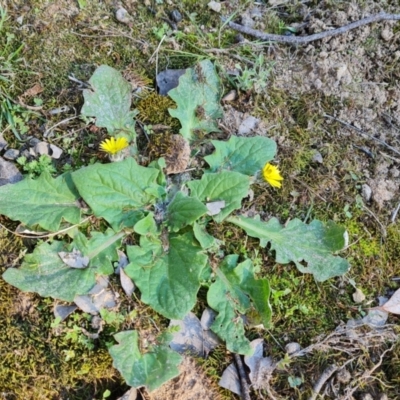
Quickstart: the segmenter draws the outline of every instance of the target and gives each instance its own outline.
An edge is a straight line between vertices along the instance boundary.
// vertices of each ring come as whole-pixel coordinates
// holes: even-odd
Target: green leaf
[[[157,227],[156,223],[154,219],[154,214],[150,212],[146,217],[137,222],[134,226],[134,231],[139,234],[142,235],[148,235],[146,234],[156,235],[158,230]]]
[[[142,235],[141,240],[141,246],[128,246],[127,251],[130,262],[124,270],[140,289],[143,302],[150,305],[153,309],[170,319],[182,319],[194,307],[202,276],[207,263],[207,256],[201,252],[201,248],[196,244],[191,233],[180,235],[171,234],[169,237],[168,250],[164,250],[166,244],[159,241],[155,243]]]
[[[53,232],[58,230],[62,219],[75,225],[80,222],[81,211],[77,204],[77,200],[79,196],[76,189],[73,184],[69,173],[60,176],[54,179],[48,172],[44,172],[41,176],[34,180],[27,178],[15,184],[8,184],[0,187],[0,214],[5,215],[13,220],[18,220],[26,225],[31,226],[38,225],[44,229]]]
[[[211,61],[207,60],[202,60],[195,68],[189,69],[180,77],[178,87],[169,91],[169,96],[177,103],[177,109],[168,109],[171,116],[179,119],[182,127],[180,131],[181,135],[188,140],[194,139],[196,131],[206,133],[219,131],[215,119],[222,117],[222,109],[220,105],[221,90],[219,78]]]
[[[143,217],[141,210],[145,207],[156,202],[157,198],[152,194],[147,193],[149,188],[156,189],[159,187],[156,183],[159,171],[155,169],[140,166],[135,162],[133,158],[128,158],[123,161],[109,164],[95,164],[72,173],[73,180],[85,202],[90,206],[96,216],[104,218],[117,232],[122,226],[131,227],[139,220]]]
[[[225,341],[228,349],[235,353],[244,354],[248,355],[252,353],[252,349],[248,340],[245,336],[245,331],[242,316],[249,312],[258,314],[264,327],[268,327],[271,317],[271,309],[269,303],[270,290],[267,279],[254,279],[253,265],[249,259],[237,265],[238,255],[229,255],[224,260],[222,264],[216,271],[217,277],[214,283],[210,287],[207,296],[208,305],[219,313],[211,327],[211,329]]]
[[[191,224],[207,212],[207,207],[201,202],[198,199],[189,197],[181,192],[177,192],[175,196],[167,208],[168,212],[168,225],[170,226],[171,230],[176,232],[186,226]]]
[[[193,226],[193,232],[195,237],[198,241],[203,249],[205,249],[209,251],[210,252],[218,252],[220,245],[224,243],[222,241],[217,239],[211,235],[206,231],[206,225],[204,224],[199,223],[195,222]]]
[[[135,113],[130,111],[131,103],[131,96],[132,86],[122,76],[117,70],[105,65],[102,65],[96,69],[89,81],[91,88],[83,90],[84,104],[81,110],[81,115],[89,117],[96,117],[96,126],[106,128],[111,135],[116,130],[129,128],[133,127],[134,123],[133,118]]]
[[[43,243],[37,246],[32,254],[26,255],[20,268],[9,268],[3,275],[3,280],[25,292],[35,292],[44,297],[50,297],[65,301],[72,302],[76,295],[80,295],[87,294],[95,284],[95,269],[92,268],[80,269],[71,268],[64,263],[59,256],[57,252],[69,250],[63,242],[53,241],[51,244]]]
[[[121,374],[128,385],[137,388],[144,387],[150,391],[155,390],[167,381],[179,375],[178,366],[182,359],[180,355],[169,348],[168,345],[172,338],[172,334],[164,334],[159,338],[159,344],[151,347],[145,354],[141,354],[139,348],[139,340],[137,331],[124,331],[113,336],[120,343],[113,346],[108,350],[113,360],[113,365]]]
[[[80,231],[74,237],[73,246],[82,252],[84,256],[90,257],[89,267],[96,267],[96,273],[103,275],[111,275],[114,271],[112,262],[118,260],[118,255],[117,250],[121,244],[121,237],[125,234],[123,233],[115,234],[114,230],[108,229],[104,233],[96,232],[91,232],[91,238],[87,239]]]
[[[348,261],[338,256],[335,256],[330,253],[343,249],[345,242],[345,229],[332,222],[325,224],[317,220],[312,221],[308,226],[298,219],[291,220],[284,228],[275,217],[265,223],[255,219],[243,217],[229,217],[228,221],[244,229],[249,236],[255,237],[260,239],[260,245],[264,247],[269,241],[271,244],[271,249],[276,251],[276,262],[283,264],[294,262],[299,270],[304,273],[312,273],[317,281],[324,281],[332,277],[342,275],[348,271],[350,267]],[[303,261],[307,263],[307,267],[302,264]]]
[[[274,158],[276,151],[276,143],[272,140],[268,138],[259,136],[253,137],[243,137],[231,136],[228,142],[224,141],[213,140],[212,143],[215,148],[215,152],[211,155],[205,157],[205,159],[210,166],[211,172],[216,172],[222,170],[229,170],[239,172],[243,174],[251,176],[261,169],[266,163]]]
[[[213,217],[216,222],[221,222],[234,210],[240,208],[242,199],[248,195],[250,181],[248,177],[240,173],[231,171],[223,171],[219,173],[211,173],[203,175],[200,181],[192,181],[187,183],[191,191],[190,195],[202,201],[211,202],[225,200],[225,206],[218,214]]]

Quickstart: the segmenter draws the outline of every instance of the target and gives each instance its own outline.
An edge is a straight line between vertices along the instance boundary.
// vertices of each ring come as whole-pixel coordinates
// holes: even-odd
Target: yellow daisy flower
[[[268,163],[266,163],[262,170],[262,175],[264,180],[268,182],[271,186],[279,188],[281,188],[281,181],[283,181],[283,177],[282,177],[278,168]]]
[[[124,149],[129,145],[128,141],[125,137],[121,137],[116,139],[113,137],[109,138],[111,139],[106,139],[105,141],[101,142],[100,147],[104,152],[106,152],[111,155],[116,155],[114,154],[118,153]]]

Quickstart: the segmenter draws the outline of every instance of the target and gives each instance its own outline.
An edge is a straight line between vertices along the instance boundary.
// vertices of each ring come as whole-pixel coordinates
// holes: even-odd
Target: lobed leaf
[[[348,271],[350,267],[348,261],[338,256],[335,256],[330,253],[343,249],[345,242],[345,229],[330,221],[326,225],[316,219],[307,225],[298,219],[291,220],[284,228],[275,217],[266,222],[255,219],[240,216],[238,217],[229,217],[228,221],[244,229],[249,236],[255,237],[260,239],[260,245],[264,247],[270,241],[271,249],[276,251],[276,262],[283,264],[294,262],[300,272],[313,274],[317,281],[324,281],[332,277],[342,275]],[[301,262],[307,262],[306,266]]]
[[[249,342],[245,336],[244,322],[242,317],[248,312],[252,312],[255,310],[264,326],[268,326],[271,318],[271,309],[269,303],[270,290],[267,279],[254,279],[253,265],[249,259],[237,265],[238,255],[228,255],[217,270],[217,276],[215,281],[210,287],[207,295],[207,299],[209,306],[219,313],[211,327],[216,334],[226,341],[226,345],[229,350],[236,353],[249,355],[253,352]]]
[[[5,185],[0,187],[0,214],[5,215],[11,219],[20,221],[26,225],[31,226],[38,225],[42,228],[49,231],[54,232],[58,230],[62,220],[75,224],[80,222],[81,211],[77,203],[78,193],[72,182],[70,173],[64,174],[56,178],[52,178],[48,172],[44,172],[36,179],[26,178],[18,183]]]
[[[218,214],[213,216],[213,219],[217,222],[221,222],[234,210],[240,208],[242,199],[248,195],[250,181],[248,177],[240,173],[231,171],[223,171],[219,173],[214,173],[204,174],[200,180],[188,182],[187,184],[191,191],[190,195],[202,201],[210,202],[224,200],[225,202],[225,206]]]
[[[151,347],[146,354],[141,354],[139,347],[139,340],[137,331],[125,331],[118,333],[114,336],[118,343],[110,348],[109,351],[113,360],[113,366],[121,373],[127,384],[136,388],[144,387],[150,391],[157,389],[165,382],[179,375],[178,366],[182,359],[180,355],[169,348],[168,344],[172,339],[171,334],[164,334],[159,338],[159,344]]]
[[[185,73],[179,79],[179,86],[169,91],[169,96],[174,100],[177,105],[177,109],[168,109],[171,116],[179,119],[182,127],[180,133],[185,139],[190,140],[194,138],[197,131],[205,133],[215,132],[220,131],[214,119],[222,117],[222,109],[220,105],[221,89],[219,78],[213,65],[210,60],[203,60],[194,68],[187,69]]]
[[[91,88],[83,90],[84,104],[81,110],[81,115],[89,117],[96,117],[96,126],[106,128],[110,134],[117,130],[133,127],[134,122],[133,118],[135,113],[130,111],[131,103],[131,93],[132,89],[130,83],[126,81],[118,71],[111,67],[102,65],[96,69],[89,81]]]
[[[210,166],[210,171],[215,172],[223,170],[229,170],[239,172],[243,174],[251,176],[256,174],[256,172],[261,170],[266,163],[274,158],[276,151],[276,143],[271,139],[259,136],[253,137],[242,137],[233,136],[227,141],[221,141],[215,140],[211,141],[215,148],[215,152],[204,158]]]

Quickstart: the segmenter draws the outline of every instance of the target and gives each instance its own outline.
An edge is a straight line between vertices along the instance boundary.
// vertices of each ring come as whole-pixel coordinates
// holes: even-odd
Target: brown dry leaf
[[[35,96],[40,93],[44,90],[42,86],[38,83],[37,82],[34,86],[24,92],[20,97],[23,98],[27,97],[31,97]]]
[[[171,135],[171,145],[168,149],[166,154],[164,155],[166,163],[166,174],[176,174],[185,171],[189,163],[190,157],[190,147],[188,142],[180,135]]]

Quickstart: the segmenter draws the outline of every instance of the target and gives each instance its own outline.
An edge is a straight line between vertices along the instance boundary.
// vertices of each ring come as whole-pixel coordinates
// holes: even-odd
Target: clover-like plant
[[[162,158],[145,167],[129,156],[119,163],[95,164],[53,178],[46,171],[36,180],[27,177],[19,183],[0,187],[0,213],[33,229],[45,230],[53,234],[53,240],[40,242],[32,253],[26,255],[20,267],[8,269],[3,276],[6,281],[22,290],[73,303],[93,291],[100,279],[114,273],[114,262],[118,260],[117,250],[124,250],[129,260],[123,271],[140,289],[141,300],[168,319],[183,319],[196,305],[198,292],[201,286],[207,288],[207,303],[217,313],[211,329],[223,340],[230,351],[247,355],[252,352],[243,317],[251,312],[266,327],[270,325],[271,311],[269,300],[270,291],[268,279],[255,277],[252,259],[239,260],[236,254],[227,255],[216,265],[211,266],[209,255],[218,252],[219,241],[207,232],[207,224],[211,222],[237,225],[248,235],[259,239],[262,247],[269,245],[279,263],[294,263],[300,271],[313,274],[318,282],[346,273],[349,263],[334,253],[344,247],[344,229],[331,222],[325,224],[315,220],[308,225],[295,218],[284,227],[276,218],[265,221],[240,215],[241,204],[266,163],[274,159],[276,143],[267,137],[238,137],[233,134],[228,141],[211,140],[216,151],[204,158],[208,165],[201,177],[175,185],[164,173],[165,162]],[[155,344],[143,355],[139,349],[139,331],[125,331],[114,335],[118,343],[109,349],[115,365],[129,385],[153,390],[169,379],[177,375],[180,356],[169,348],[171,337],[168,332],[162,333]],[[181,77],[179,85],[171,94],[178,108],[169,112],[182,120],[182,134],[191,141],[201,129],[205,134],[216,129],[215,118],[222,114],[218,103],[219,80],[210,61],[204,61]],[[90,81],[94,92],[86,92],[83,114],[94,118],[97,125],[107,128],[111,135],[134,133],[134,112],[130,112],[130,96],[123,79],[118,72],[109,67],[100,66]],[[92,228],[89,235],[77,229],[89,215],[104,219],[109,228],[98,231]],[[123,239],[133,233],[139,236],[137,245],[125,245]],[[202,116],[195,110],[200,106],[207,110]],[[118,84],[110,86],[110,77]],[[104,81],[98,77],[106,73]]]

